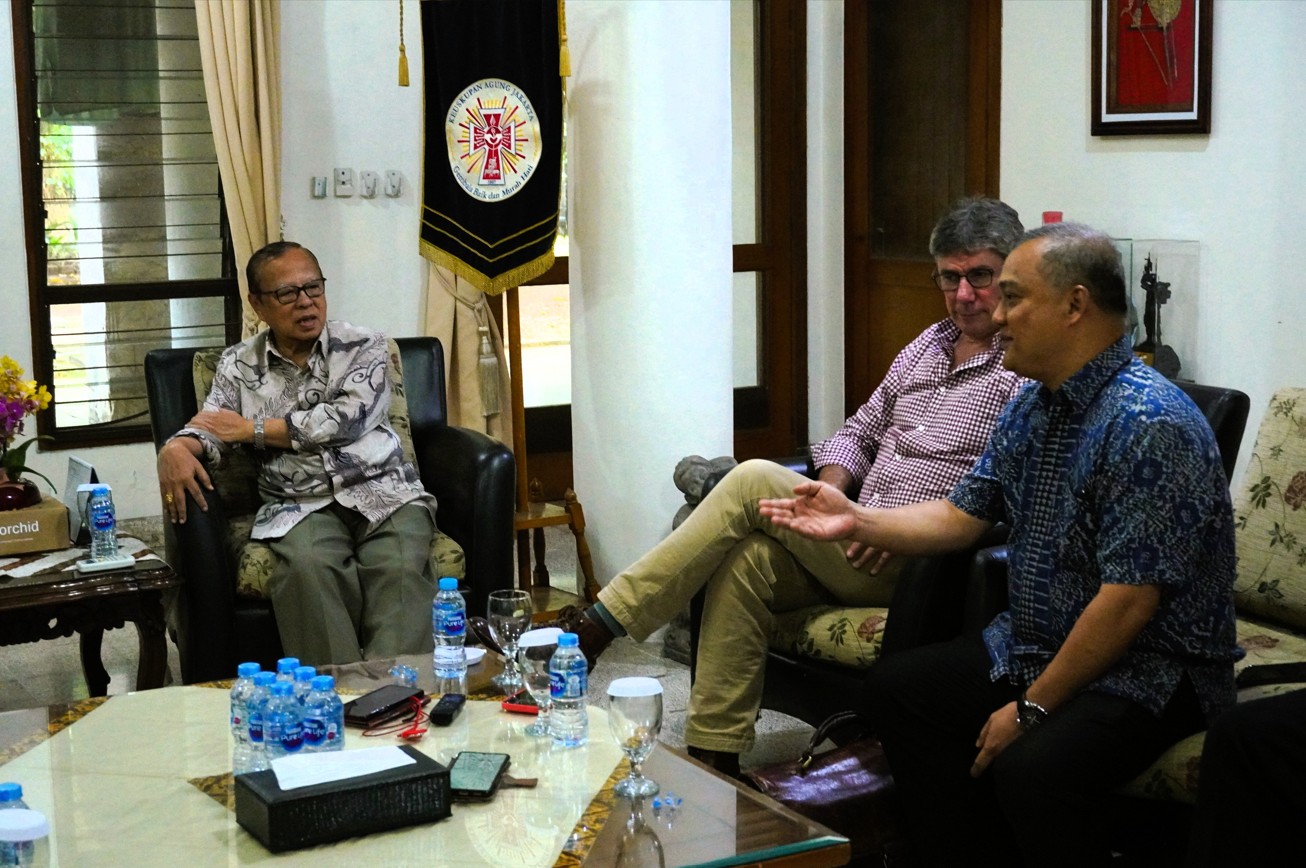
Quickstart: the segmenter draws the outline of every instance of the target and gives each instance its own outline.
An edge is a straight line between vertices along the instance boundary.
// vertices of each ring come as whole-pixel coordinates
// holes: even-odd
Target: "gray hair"
[[[977,196],[961,200],[937,223],[930,236],[929,251],[934,258],[990,250],[1005,258],[1019,242],[1024,229],[1017,213],[1013,208],[1000,200]]]
[[[1106,234],[1081,223],[1050,223],[1026,232],[1020,242],[1043,240],[1039,272],[1057,291],[1064,291],[1078,284],[1087,288],[1094,303],[1102,310],[1124,316],[1128,311],[1126,285],[1120,253],[1112,239]]]

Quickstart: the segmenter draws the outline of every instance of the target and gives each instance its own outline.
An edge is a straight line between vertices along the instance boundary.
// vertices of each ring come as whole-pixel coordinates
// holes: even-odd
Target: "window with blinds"
[[[226,345],[239,337],[239,300],[203,83],[193,0],[14,0],[13,8],[36,379],[50,384],[54,399],[38,428],[64,446],[149,439],[142,361],[146,352],[158,347]]]

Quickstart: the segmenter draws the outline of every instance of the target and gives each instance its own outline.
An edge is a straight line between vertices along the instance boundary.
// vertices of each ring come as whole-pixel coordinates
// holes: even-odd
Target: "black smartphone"
[[[456,755],[450,767],[450,790],[455,799],[476,801],[489,799],[495,794],[510,763],[510,755],[503,753],[493,753],[473,751],[462,751]]]
[[[411,700],[415,697],[420,698],[424,697],[424,690],[396,684],[388,684],[352,700],[343,706],[345,724],[352,727],[367,728],[396,718],[411,710]]]

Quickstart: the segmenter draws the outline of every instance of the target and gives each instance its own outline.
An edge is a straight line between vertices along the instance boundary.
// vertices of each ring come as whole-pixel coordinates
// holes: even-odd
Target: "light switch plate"
[[[327,195],[327,176],[313,176],[311,179],[311,194],[313,198],[325,198]]]
[[[400,196],[402,184],[401,181],[401,173],[397,170],[387,170],[385,173],[385,196],[393,198]]]
[[[334,173],[335,182],[334,189],[334,195],[337,197],[351,197],[354,193],[354,173],[353,169],[347,168],[335,168]]]
[[[374,198],[377,194],[378,188],[379,176],[377,172],[369,170],[362,170],[359,175],[360,195],[365,198]]]

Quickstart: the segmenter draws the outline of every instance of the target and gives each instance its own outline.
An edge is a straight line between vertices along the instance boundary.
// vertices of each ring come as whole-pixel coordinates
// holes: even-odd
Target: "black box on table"
[[[239,824],[272,852],[297,849],[387,830],[439,820],[451,815],[449,769],[409,745],[399,748],[416,760],[416,764],[333,782],[282,791],[272,770],[241,774],[235,778],[236,818]]]

